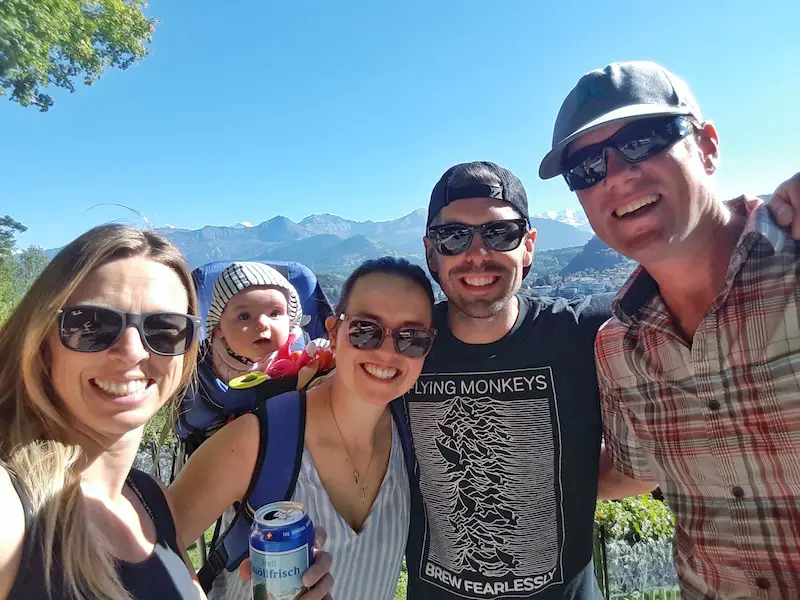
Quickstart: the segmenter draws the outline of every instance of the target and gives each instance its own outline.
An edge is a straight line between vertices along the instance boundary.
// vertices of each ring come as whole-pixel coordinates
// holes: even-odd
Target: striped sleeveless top
[[[388,468],[375,501],[360,533],[355,533],[347,522],[336,511],[322,484],[310,453],[304,449],[300,471],[293,499],[305,505],[314,524],[322,526],[327,534],[325,549],[333,558],[331,573],[335,579],[331,596],[337,600],[393,600],[408,535],[410,512],[410,488],[399,434],[393,421],[392,426],[392,442]]]
[[[336,600],[393,600],[408,534],[410,514],[410,491],[402,444],[394,421],[392,427],[392,441],[388,468],[377,497],[360,533],[356,534],[336,511],[321,482],[310,452],[304,447],[299,473],[292,499],[305,505],[314,524],[322,526],[326,530],[327,540],[324,548],[333,558],[331,573],[334,578],[332,597]],[[224,570],[215,578],[212,589],[208,594],[208,600],[248,600],[251,596],[251,585],[240,578],[237,573]],[[223,529],[232,522],[235,512],[230,508],[223,516]]]

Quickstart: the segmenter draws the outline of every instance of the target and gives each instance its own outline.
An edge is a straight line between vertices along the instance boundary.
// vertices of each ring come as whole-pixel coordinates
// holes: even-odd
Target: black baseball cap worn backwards
[[[509,170],[489,161],[475,161],[458,164],[448,169],[441,177],[433,189],[430,199],[426,227],[426,231],[443,208],[451,203],[461,199],[486,198],[501,200],[512,206],[527,222],[530,229],[527,194],[521,180]],[[526,277],[531,267],[523,267],[522,278]],[[438,283],[438,274],[429,268],[431,276]]]
[[[444,207],[457,200],[475,198],[488,198],[501,200],[512,206],[530,224],[527,195],[523,185],[519,178],[510,171],[494,163],[486,161],[475,161],[468,163],[462,163],[449,168],[442,176],[433,189],[430,199],[426,227],[430,227],[434,219]]]

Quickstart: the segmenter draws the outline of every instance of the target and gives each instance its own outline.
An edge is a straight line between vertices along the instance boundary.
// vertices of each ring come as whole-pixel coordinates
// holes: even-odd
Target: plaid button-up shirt
[[[772,221],[764,204],[742,198],[729,203],[731,210],[747,216],[747,223],[731,258],[724,287],[688,344],[676,327],[653,279],[640,266],[614,301],[614,317],[601,328],[595,343],[604,417],[605,441],[617,469],[631,478],[657,482],[676,517],[675,562],[684,597],[691,599],[800,598],[800,301],[800,244],[787,237]]]

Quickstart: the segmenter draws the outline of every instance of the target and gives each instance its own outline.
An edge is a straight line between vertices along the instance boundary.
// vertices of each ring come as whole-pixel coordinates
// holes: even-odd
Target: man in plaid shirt
[[[614,63],[582,77],[563,103],[555,125],[553,148],[541,162],[540,177],[547,178],[562,174],[579,199],[595,232],[604,242],[641,264],[619,293],[613,307],[614,317],[599,330],[595,350],[603,406],[605,443],[611,463],[600,486],[629,481],[633,491],[640,481],[657,483],[676,516],[675,564],[685,599],[800,598],[800,248],[800,244],[776,225],[760,200],[743,196],[723,203],[713,183],[718,159],[718,138],[713,125],[706,121],[686,83],[655,63]],[[800,188],[797,177],[784,190]]]

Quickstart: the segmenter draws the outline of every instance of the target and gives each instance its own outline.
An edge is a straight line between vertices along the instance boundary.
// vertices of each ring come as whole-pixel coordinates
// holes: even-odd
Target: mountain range
[[[314,270],[326,292],[333,301],[337,300],[344,278],[364,260],[386,255],[401,256],[426,268],[422,240],[426,219],[426,209],[418,209],[399,219],[377,222],[370,221],[358,222],[330,214],[314,214],[297,223],[280,215],[256,225],[245,221],[229,226],[206,226],[198,230],[183,229],[170,225],[157,229],[179,247],[193,268],[215,260],[291,260],[301,262]],[[567,210],[549,211],[531,216],[531,222],[538,232],[535,257],[530,273],[522,286],[548,285],[552,276],[610,276],[616,279],[626,276],[634,266],[634,262],[620,255],[594,236],[583,211]],[[51,259],[61,248],[45,251]],[[771,195],[760,195],[765,202]]]
[[[195,230],[182,229],[171,226],[159,229],[184,253],[192,268],[215,260],[294,260],[307,265],[312,269],[334,274],[349,274],[355,266],[367,259],[385,255],[403,256],[418,264],[424,265],[424,248],[422,242],[426,221],[426,209],[419,209],[400,218],[388,221],[354,221],[330,214],[317,214],[309,216],[297,223],[283,216],[277,216],[256,225],[245,222],[230,226],[211,225]],[[580,219],[572,210],[552,217],[531,217],[532,226],[537,229],[537,250],[557,249],[584,245],[592,236],[591,232],[561,221],[558,217]]]
[[[594,272],[607,271],[618,267],[627,266],[630,271],[636,264],[612,249],[605,243],[595,236],[572,258],[567,265],[559,270],[558,274],[564,276],[575,275],[581,272]]]
[[[532,215],[532,217],[543,219],[551,219],[574,227],[582,231],[593,233],[593,231],[584,212],[570,209],[565,209],[560,211],[547,211],[537,214]]]
[[[210,225],[194,230],[168,225],[158,230],[169,238],[186,256],[192,268],[216,260],[291,260],[301,262],[317,272],[338,279],[347,275],[364,260],[386,255],[401,256],[424,267],[425,263],[422,237],[426,222],[426,209],[420,208],[400,218],[387,221],[353,221],[331,214],[313,214],[297,223],[283,216],[276,216],[257,225],[245,221],[229,226]],[[532,227],[537,228],[536,255],[529,280],[556,274],[567,275],[631,268],[632,263],[612,250],[594,236],[583,211],[566,209],[558,211],[548,211],[531,216]],[[59,249],[46,251],[51,258]],[[762,200],[768,200],[771,195],[761,195]]]

